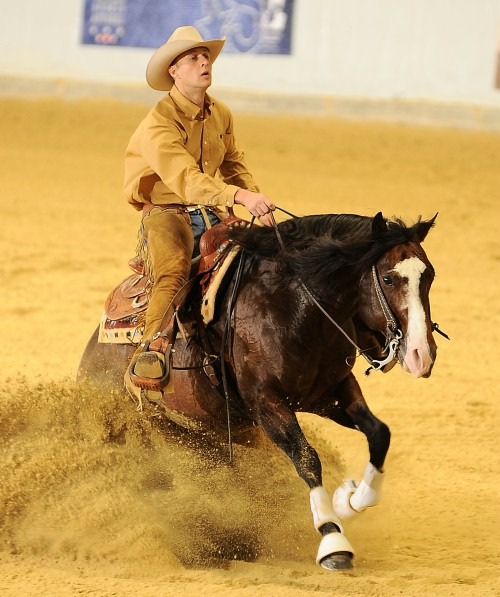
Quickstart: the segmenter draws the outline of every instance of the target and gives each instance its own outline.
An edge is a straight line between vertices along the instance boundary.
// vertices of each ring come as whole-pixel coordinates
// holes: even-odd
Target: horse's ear
[[[422,243],[426,237],[431,228],[434,226],[438,213],[431,219],[426,221],[419,221],[415,227],[415,231],[414,240],[420,243]]]
[[[387,231],[387,224],[385,219],[382,214],[382,212],[378,212],[372,219],[372,233],[373,237],[377,237]]]

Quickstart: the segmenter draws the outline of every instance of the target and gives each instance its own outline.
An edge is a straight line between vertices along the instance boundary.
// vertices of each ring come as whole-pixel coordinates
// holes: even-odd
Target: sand
[[[128,275],[127,261],[135,252],[138,215],[121,197],[123,150],[146,106],[115,102],[1,99],[0,112],[2,325],[0,411],[0,595],[5,596],[155,596],[162,595],[299,597],[308,594],[354,596],[500,596],[500,480],[498,387],[500,256],[499,216],[500,184],[500,137],[491,133],[307,118],[236,115],[236,129],[258,183],[280,206],[299,215],[332,212],[397,215],[409,222],[440,214],[424,245],[438,273],[431,294],[433,317],[452,339],[438,337],[438,357],[431,379],[417,380],[400,370],[363,377],[364,363],[356,366],[369,405],[393,430],[383,502],[346,525],[346,532],[357,553],[353,571],[332,574],[314,565],[319,536],[313,531],[307,490],[286,458],[269,444],[263,452],[237,449],[235,467],[218,467],[173,438],[165,436],[119,395],[76,387],[74,380],[80,356],[99,319],[106,296],[115,283]],[[365,437],[313,416],[301,416],[301,424],[323,459],[326,485],[332,491],[344,476],[359,478],[368,457]]]

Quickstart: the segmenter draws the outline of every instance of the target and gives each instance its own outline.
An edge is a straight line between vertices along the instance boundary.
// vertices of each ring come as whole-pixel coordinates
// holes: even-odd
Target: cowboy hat
[[[214,62],[222,49],[225,40],[203,40],[199,32],[193,26],[184,26],[176,29],[164,45],[158,48],[152,56],[147,66],[146,73],[146,79],[149,85],[154,89],[163,91],[167,91],[171,89],[174,83],[173,79],[168,72],[168,69],[177,56],[191,49],[199,47],[207,47],[210,52],[211,61]]]

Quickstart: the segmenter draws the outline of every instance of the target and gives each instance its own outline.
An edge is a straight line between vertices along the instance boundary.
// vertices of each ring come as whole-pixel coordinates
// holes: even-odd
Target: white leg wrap
[[[347,480],[335,491],[333,499],[333,507],[338,516],[344,520],[351,518],[368,507],[374,506],[380,502],[384,475],[369,462],[366,466],[362,481],[359,484],[352,480]]]
[[[339,529],[342,534],[343,532],[343,528],[340,520],[335,512],[329,495],[326,489],[322,486],[318,486],[310,491],[310,505],[313,516],[314,525],[316,530],[318,530],[326,523],[334,523]]]
[[[350,503],[353,509],[359,512],[368,507],[376,505],[380,502],[384,475],[369,462],[368,461],[362,480],[354,493],[350,499]]]

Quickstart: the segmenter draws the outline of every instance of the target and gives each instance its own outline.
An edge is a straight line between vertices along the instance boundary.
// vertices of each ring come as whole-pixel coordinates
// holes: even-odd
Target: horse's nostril
[[[430,374],[434,360],[433,356],[430,351],[420,347],[411,349],[407,351],[404,362],[409,372],[416,377],[428,377]]]
[[[419,349],[415,349],[413,352],[413,356],[414,360],[418,365],[422,365],[424,361],[424,359]]]

